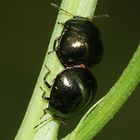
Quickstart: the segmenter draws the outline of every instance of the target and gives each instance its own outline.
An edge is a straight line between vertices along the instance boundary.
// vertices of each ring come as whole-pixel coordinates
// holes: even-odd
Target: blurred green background
[[[54,25],[58,11],[49,4],[53,2],[59,5],[61,0],[54,1],[48,0],[33,1],[29,0],[20,1],[16,0],[0,1],[0,73],[1,88],[0,99],[0,140],[12,140],[15,136],[22,120],[32,94],[33,89],[40,71],[40,70]],[[112,86],[118,78],[128,63],[136,48],[140,39],[140,31],[139,27],[140,23],[140,18],[139,16],[140,12],[139,8],[140,2],[139,0],[119,0],[115,1],[109,0],[107,1],[103,0],[99,0],[95,15],[102,14],[109,14],[111,18],[107,19],[94,20],[101,32],[104,46],[104,57],[101,63],[92,70],[98,82],[98,92],[96,98],[97,99],[101,98]],[[128,101],[112,120],[108,124],[96,137],[95,140],[116,140],[121,139],[132,140],[136,140],[140,139],[139,131],[140,129],[140,108],[139,110],[140,102],[140,87],[138,87],[135,92]]]

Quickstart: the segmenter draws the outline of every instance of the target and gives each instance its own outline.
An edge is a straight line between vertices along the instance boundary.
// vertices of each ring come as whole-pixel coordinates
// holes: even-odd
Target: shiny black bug
[[[69,118],[81,112],[85,107],[91,103],[96,93],[97,88],[97,84],[95,79],[89,70],[85,68],[79,67],[68,67],[65,69],[57,75],[55,81],[54,79],[54,83],[51,85],[46,81],[47,75],[48,75],[50,71],[47,73],[44,79],[44,81],[47,87],[51,89],[50,96],[51,97],[46,97],[45,95],[46,91],[41,88],[41,91],[42,89],[44,93],[43,93],[42,97],[44,100],[48,100],[49,104],[48,108],[46,108],[44,109],[44,113],[43,117],[49,111],[52,116],[52,120],[53,118],[62,122],[63,122],[64,119]],[[46,118],[46,120],[42,122],[35,126],[35,128],[37,127],[44,122],[48,120]]]
[[[53,51],[55,50],[57,55],[61,62],[66,68],[68,66],[83,65],[87,67],[90,67],[98,63],[99,63],[102,58],[103,52],[103,48],[99,30],[97,28],[92,21],[93,17],[92,19],[78,16],[74,16],[72,17],[74,18],[70,19],[63,24],[64,23],[59,23],[63,25],[63,29],[61,34],[54,42]],[[58,7],[57,5],[53,4],[56,7],[66,12],[71,15],[73,15],[72,14]],[[102,15],[98,16],[96,17],[108,16],[106,15]],[[56,46],[57,44],[57,48]]]
[[[58,45],[55,50],[58,57],[63,65],[67,66],[84,65],[90,67],[98,63],[99,63],[102,58],[103,50],[102,43],[100,38],[100,34],[99,30],[95,27],[93,23],[86,18],[80,17],[75,16],[74,18],[69,20],[65,22],[63,30],[61,36],[56,39],[54,44],[54,48],[56,46],[56,42],[58,42]]]
[[[54,42],[54,47],[53,51],[55,50],[58,57],[61,62],[66,68],[58,74],[54,80],[53,84],[51,86],[47,81],[47,76],[50,72],[50,69],[49,71],[46,75],[44,79],[44,83],[45,83],[47,87],[51,89],[50,93],[50,97],[46,97],[45,95],[45,91],[41,88],[44,92],[42,98],[49,101],[49,105],[48,108],[44,109],[44,113],[48,112],[48,111],[52,114],[52,118],[59,119],[59,120],[67,118],[77,114],[83,110],[88,104],[92,102],[93,98],[95,95],[97,88],[97,84],[95,79],[92,74],[87,68],[99,63],[102,57],[103,52],[103,48],[100,36],[100,32],[99,31],[91,21],[87,18],[76,16],[73,17],[73,18],[65,22],[63,30],[60,37],[57,38]],[[68,13],[70,13],[62,9],[55,5],[57,7],[61,10],[62,10]],[[57,41],[58,42],[58,46],[56,48],[56,46]],[[39,124],[36,127],[43,123],[44,121]]]
[[[73,114],[80,112],[84,109],[84,107],[90,103],[95,95],[97,87],[97,84],[94,77],[93,77],[91,73],[88,69],[79,67],[69,67],[65,69],[57,75],[55,80],[52,86],[49,86],[47,87],[51,88],[50,98],[43,96],[44,99],[49,100],[49,110],[55,114],[55,116],[61,117],[62,118],[66,118],[72,116],[73,116]],[[45,83],[47,85],[49,85],[47,81],[45,76]]]

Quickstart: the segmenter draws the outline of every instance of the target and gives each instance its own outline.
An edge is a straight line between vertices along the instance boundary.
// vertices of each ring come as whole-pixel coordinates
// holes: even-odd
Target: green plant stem
[[[86,114],[80,123],[71,134],[70,134],[65,138],[62,140],[89,140],[93,138],[105,125],[108,121],[112,119],[115,114],[127,100],[128,98],[134,90],[140,81],[140,43],[133,57],[129,63],[127,67],[124,71],[121,76],[116,83],[111,89],[106,96],[103,97],[103,98],[100,103],[96,105],[95,109],[90,109],[89,113]]]
[[[49,56],[46,52],[46,54],[42,68],[33,92],[33,94],[27,110],[25,116],[21,125],[15,138],[15,140],[45,140],[43,139],[53,140],[57,138],[57,134],[59,126],[59,123],[55,121],[51,121],[48,123],[44,125],[39,129],[32,129],[43,119],[39,120],[40,116],[42,116],[43,112],[43,110],[47,105],[47,103],[42,101],[42,95],[43,91],[39,88],[41,87],[45,89],[46,91],[46,96],[49,96],[50,90],[45,87],[43,81],[44,77],[47,72],[45,65],[50,69],[51,73],[48,75],[47,80],[50,84],[56,76],[63,68],[62,64],[60,62],[55,53],[51,53]],[[62,0],[61,8],[65,9],[65,10],[70,12],[75,15],[77,15],[85,17],[92,17],[96,6],[97,0]],[[62,30],[62,26],[56,23],[58,22],[58,21],[63,23],[67,20],[73,17],[61,11],[59,12],[62,13],[58,15],[57,19],[48,48],[48,52],[52,51],[53,47],[54,41],[58,36],[60,36]],[[57,8],[53,8],[55,9],[53,10],[57,12]],[[43,118],[44,119],[45,115]]]

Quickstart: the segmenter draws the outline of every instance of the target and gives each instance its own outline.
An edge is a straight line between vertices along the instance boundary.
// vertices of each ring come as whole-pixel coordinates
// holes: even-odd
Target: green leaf
[[[78,125],[73,132],[63,139],[64,140],[89,140],[95,137],[95,136],[107,123],[107,122],[111,120],[117,112],[127,100],[128,98],[135,89],[138,84],[139,84],[140,80],[140,43],[134,55],[126,68],[116,83],[104,97],[90,109],[82,119]]]

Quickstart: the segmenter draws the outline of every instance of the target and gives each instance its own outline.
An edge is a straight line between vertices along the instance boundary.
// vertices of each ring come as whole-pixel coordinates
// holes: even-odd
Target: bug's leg
[[[58,21],[57,23],[63,26],[64,26],[64,23]]]
[[[44,109],[43,110],[43,115],[47,115],[46,114],[49,110],[50,109],[46,108]]]
[[[67,124],[68,123],[64,122],[64,118],[62,118],[62,117],[55,114],[53,114],[52,117],[56,120],[57,120],[64,125],[67,126]]]
[[[44,80],[45,85],[49,88],[51,88],[51,86],[46,79],[46,75],[45,77]]]
[[[41,87],[39,88],[43,91],[42,98],[43,99],[49,101],[50,98],[46,96],[46,91]]]
[[[63,125],[68,126],[68,124],[62,120],[59,120]]]
[[[43,99],[49,101],[49,97],[46,97],[46,93],[45,90],[42,89],[42,87],[39,88],[43,91],[42,98]]]
[[[55,118],[51,117],[49,118],[44,120],[35,126],[34,129],[35,129],[40,126],[40,125],[44,123],[44,126],[46,121],[46,123],[51,121]]]
[[[44,78],[44,82],[48,88],[51,88],[51,85],[47,82],[46,78],[50,72],[51,72],[47,66],[46,64],[45,66],[47,70],[48,70]],[[42,98],[45,100],[49,100],[49,97],[44,96],[46,95],[46,91],[41,87],[39,88],[43,91]]]
[[[50,88],[51,88],[51,86],[46,79],[47,79],[47,77],[50,73],[51,72],[49,68],[48,68],[46,64],[45,66],[48,71],[45,76],[44,78],[44,82],[47,87]]]
[[[41,87],[39,88],[43,91],[42,98],[42,99],[46,101],[47,100],[48,102],[50,98],[46,96],[46,91]],[[39,118],[41,119],[45,114],[46,116],[46,112],[47,113],[49,109],[48,108],[44,108],[46,109],[43,109],[43,115]]]
[[[48,54],[52,53],[52,52],[56,51],[56,47],[55,49],[57,41],[59,44],[59,42],[61,38],[61,36],[60,36],[56,38],[54,42],[53,49],[52,51],[48,52]]]
[[[44,118],[42,117],[45,116],[49,110],[48,108],[44,108],[43,110],[43,114],[40,118],[40,119]],[[45,98],[45,100],[46,100],[46,99]]]
[[[42,98],[43,100],[48,101],[50,100],[50,98],[46,96],[46,91],[41,87],[39,88],[43,91]],[[41,119],[45,114],[46,116],[46,114],[49,110],[50,109],[47,108],[43,109],[43,115],[39,118]]]

